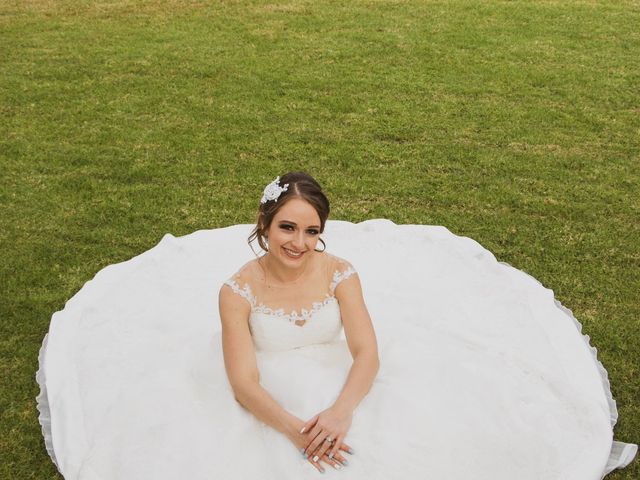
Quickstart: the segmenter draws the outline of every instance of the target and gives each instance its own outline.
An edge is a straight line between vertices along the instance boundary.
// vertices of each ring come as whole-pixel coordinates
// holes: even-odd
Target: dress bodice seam
[[[313,316],[315,314],[326,306],[330,304],[332,300],[337,300],[334,295],[327,294],[327,296],[324,301],[313,302],[311,308],[307,309],[304,308],[300,309],[300,313],[299,315],[296,309],[288,313],[285,313],[283,308],[275,309],[268,307],[263,304],[257,305],[256,307],[252,307],[251,314],[263,314],[275,316],[281,318],[285,318],[290,321],[303,320],[310,320]]]

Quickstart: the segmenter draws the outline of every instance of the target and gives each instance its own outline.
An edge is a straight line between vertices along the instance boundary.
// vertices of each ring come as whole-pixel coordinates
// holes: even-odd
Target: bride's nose
[[[304,245],[304,232],[299,231],[294,235],[293,246],[299,251],[303,250]]]

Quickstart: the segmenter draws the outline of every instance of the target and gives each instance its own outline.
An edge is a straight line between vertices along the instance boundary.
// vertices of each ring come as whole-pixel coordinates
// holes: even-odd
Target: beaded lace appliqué
[[[355,271],[351,265],[343,272],[338,271],[340,270],[336,270],[333,275],[333,280],[330,285],[330,289],[333,295],[333,293],[336,287],[340,282],[352,275]]]
[[[295,310],[289,313],[285,313],[283,308],[275,309],[266,306],[262,303],[258,304],[256,298],[253,294],[250,285],[246,283],[242,289],[233,278],[223,282],[232,287],[233,291],[247,299],[250,303],[252,312],[267,314],[285,318],[301,326],[314,315],[313,314],[331,302],[336,300],[334,293],[335,289],[339,283],[347,278],[356,271],[350,266],[343,272],[336,270],[334,273],[330,288],[331,293],[327,293],[324,301],[313,302],[311,309],[301,309],[300,314]]]

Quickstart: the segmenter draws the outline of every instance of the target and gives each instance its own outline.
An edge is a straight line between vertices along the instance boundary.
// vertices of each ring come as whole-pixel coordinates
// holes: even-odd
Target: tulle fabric
[[[472,239],[454,235],[442,226],[398,225],[380,218],[357,224],[329,220],[324,237],[330,251],[348,260],[356,267],[378,338],[381,367],[371,389],[355,411],[347,441],[356,451],[342,472],[327,467],[325,477],[360,479],[404,478],[581,480],[600,479],[614,468],[624,467],[635,457],[637,445],[612,441],[617,414],[606,372],[577,321],[535,278],[499,261]],[[320,475],[282,434],[261,423],[235,400],[224,371],[216,294],[225,280],[253,255],[245,241],[253,225],[236,225],[225,228],[199,231],[179,239],[167,234],[157,246],[126,262],[105,267],[54,315],[40,353],[38,408],[47,450],[66,480],[169,479],[311,479]],[[284,408],[305,420],[331,405],[345,382],[352,361],[343,333],[328,341],[296,348],[256,351],[262,384]],[[327,308],[321,314],[336,319],[340,309]],[[277,339],[287,344],[286,334],[275,328]]]

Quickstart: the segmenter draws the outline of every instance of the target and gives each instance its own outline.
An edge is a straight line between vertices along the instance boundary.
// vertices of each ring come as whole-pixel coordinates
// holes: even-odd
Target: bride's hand
[[[316,415],[307,422],[304,426],[304,432],[308,432],[309,441],[304,450],[312,459],[317,457],[322,459],[324,455],[331,459],[337,455],[339,448],[352,454],[352,449],[348,446],[344,447],[343,441],[352,423],[352,412],[332,406]]]
[[[337,453],[331,458],[327,454],[331,452],[327,452],[322,456],[318,455],[318,460],[314,460],[314,455],[309,455],[305,453],[305,447],[310,444],[312,439],[308,431],[301,432],[306,423],[301,420],[296,418],[293,426],[292,433],[288,434],[289,439],[292,441],[302,455],[317,469],[324,474],[324,467],[320,464],[321,460],[337,469],[341,469],[343,465],[348,465],[348,461],[339,450],[347,452],[351,450],[350,446],[344,443],[339,445]]]

